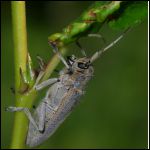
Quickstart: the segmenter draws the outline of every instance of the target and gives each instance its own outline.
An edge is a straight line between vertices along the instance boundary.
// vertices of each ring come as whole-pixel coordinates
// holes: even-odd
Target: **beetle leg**
[[[37,85],[36,83],[35,88],[37,91],[42,89],[57,82],[60,80],[57,78],[52,78],[50,79],[49,79],[45,81],[44,81],[41,83]]]
[[[21,107],[17,107],[9,106],[11,107],[7,107],[6,110],[7,111],[14,112],[18,112],[23,111],[29,120],[38,131],[39,129],[35,121],[30,112],[28,108]]]
[[[98,51],[93,54],[90,60],[91,62],[92,63],[101,56],[101,54],[108,50],[109,48],[113,47],[116,43],[122,39],[127,32],[131,30],[131,28],[127,28],[122,34],[113,41],[110,43],[105,47]]]
[[[83,48],[79,42],[80,41],[76,41],[76,44],[80,49],[83,56],[86,56],[85,50]]]
[[[11,106],[6,108],[6,111],[14,112],[18,112],[23,111],[29,120],[35,128],[37,130],[40,132],[42,132],[44,128],[45,120],[45,112],[46,108],[45,103],[41,103],[40,107],[41,108],[37,109],[37,114],[39,118],[39,120],[37,124],[34,118],[33,118],[28,108],[22,107],[13,107]]]
[[[43,59],[38,55],[37,54],[37,59],[39,63],[40,69],[43,70],[44,70],[46,65]]]
[[[35,88],[43,76],[45,72],[44,71],[40,71],[38,76],[34,85]]]

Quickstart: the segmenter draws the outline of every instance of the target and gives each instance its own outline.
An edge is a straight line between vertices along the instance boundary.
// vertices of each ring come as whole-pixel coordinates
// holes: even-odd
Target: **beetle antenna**
[[[116,39],[105,47],[101,50],[100,50],[93,54],[93,55],[90,60],[91,62],[92,63],[101,56],[101,54],[108,50],[108,49],[112,47],[121,40],[124,36],[131,28],[127,28],[119,37],[116,38],[118,39]]]

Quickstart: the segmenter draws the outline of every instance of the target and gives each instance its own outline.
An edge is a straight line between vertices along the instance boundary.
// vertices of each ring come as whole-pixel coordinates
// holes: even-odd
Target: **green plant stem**
[[[13,32],[14,47],[15,65],[15,85],[17,90],[18,88],[20,83],[18,79],[20,78],[19,71],[20,66],[23,72],[27,71],[26,70],[26,66],[27,52],[27,38],[26,25],[25,8],[25,2],[23,1],[12,1],[12,14]]]
[[[28,53],[27,48],[27,36],[26,27],[25,2],[23,1],[13,1],[11,2],[12,10],[12,15],[13,33],[14,48],[15,72],[15,90],[18,91],[19,90],[20,80],[20,76],[19,72],[20,68],[21,68],[23,72],[26,72],[27,54]],[[27,119],[23,113],[21,112],[16,112],[15,115],[13,132],[12,139],[11,147],[12,149],[17,148],[24,148],[24,145],[27,128],[27,123],[28,123]],[[28,100],[35,96],[35,94],[30,94],[27,96],[21,95],[17,92],[16,92],[15,96],[16,100],[16,106],[24,106]]]

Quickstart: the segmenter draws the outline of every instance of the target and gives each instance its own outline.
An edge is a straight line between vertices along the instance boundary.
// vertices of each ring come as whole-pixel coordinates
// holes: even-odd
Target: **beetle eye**
[[[84,63],[79,62],[78,65],[79,68],[84,69],[88,69],[89,65]]]

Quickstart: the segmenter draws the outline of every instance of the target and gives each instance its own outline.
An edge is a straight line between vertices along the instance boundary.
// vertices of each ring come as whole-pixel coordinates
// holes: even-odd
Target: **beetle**
[[[54,52],[58,54],[58,56],[61,60],[65,66],[61,71],[58,78],[52,78],[47,80],[40,83],[39,82],[42,77],[44,73],[44,72],[41,71],[38,76],[36,82],[34,86],[34,88],[38,91],[48,86],[50,86],[46,93],[46,96],[43,98],[34,112],[32,116],[28,108],[20,107],[8,107],[7,110],[10,111],[22,111],[25,113],[29,120],[29,125],[28,132],[26,140],[26,145],[30,146],[28,147],[33,147],[41,144],[42,143],[51,136],[65,119],[72,111],[72,110],[80,100],[80,98],[84,93],[85,88],[88,82],[92,77],[94,72],[94,69],[92,65],[94,61],[98,59],[101,55],[103,53],[114,45],[121,39],[125,36],[123,35],[129,30],[127,29],[117,38],[103,49],[96,52],[94,54],[92,57],[89,57],[85,56],[81,58],[78,58],[73,55],[69,57],[68,56],[66,61],[58,50],[58,49],[54,43],[50,43],[53,48]]]

